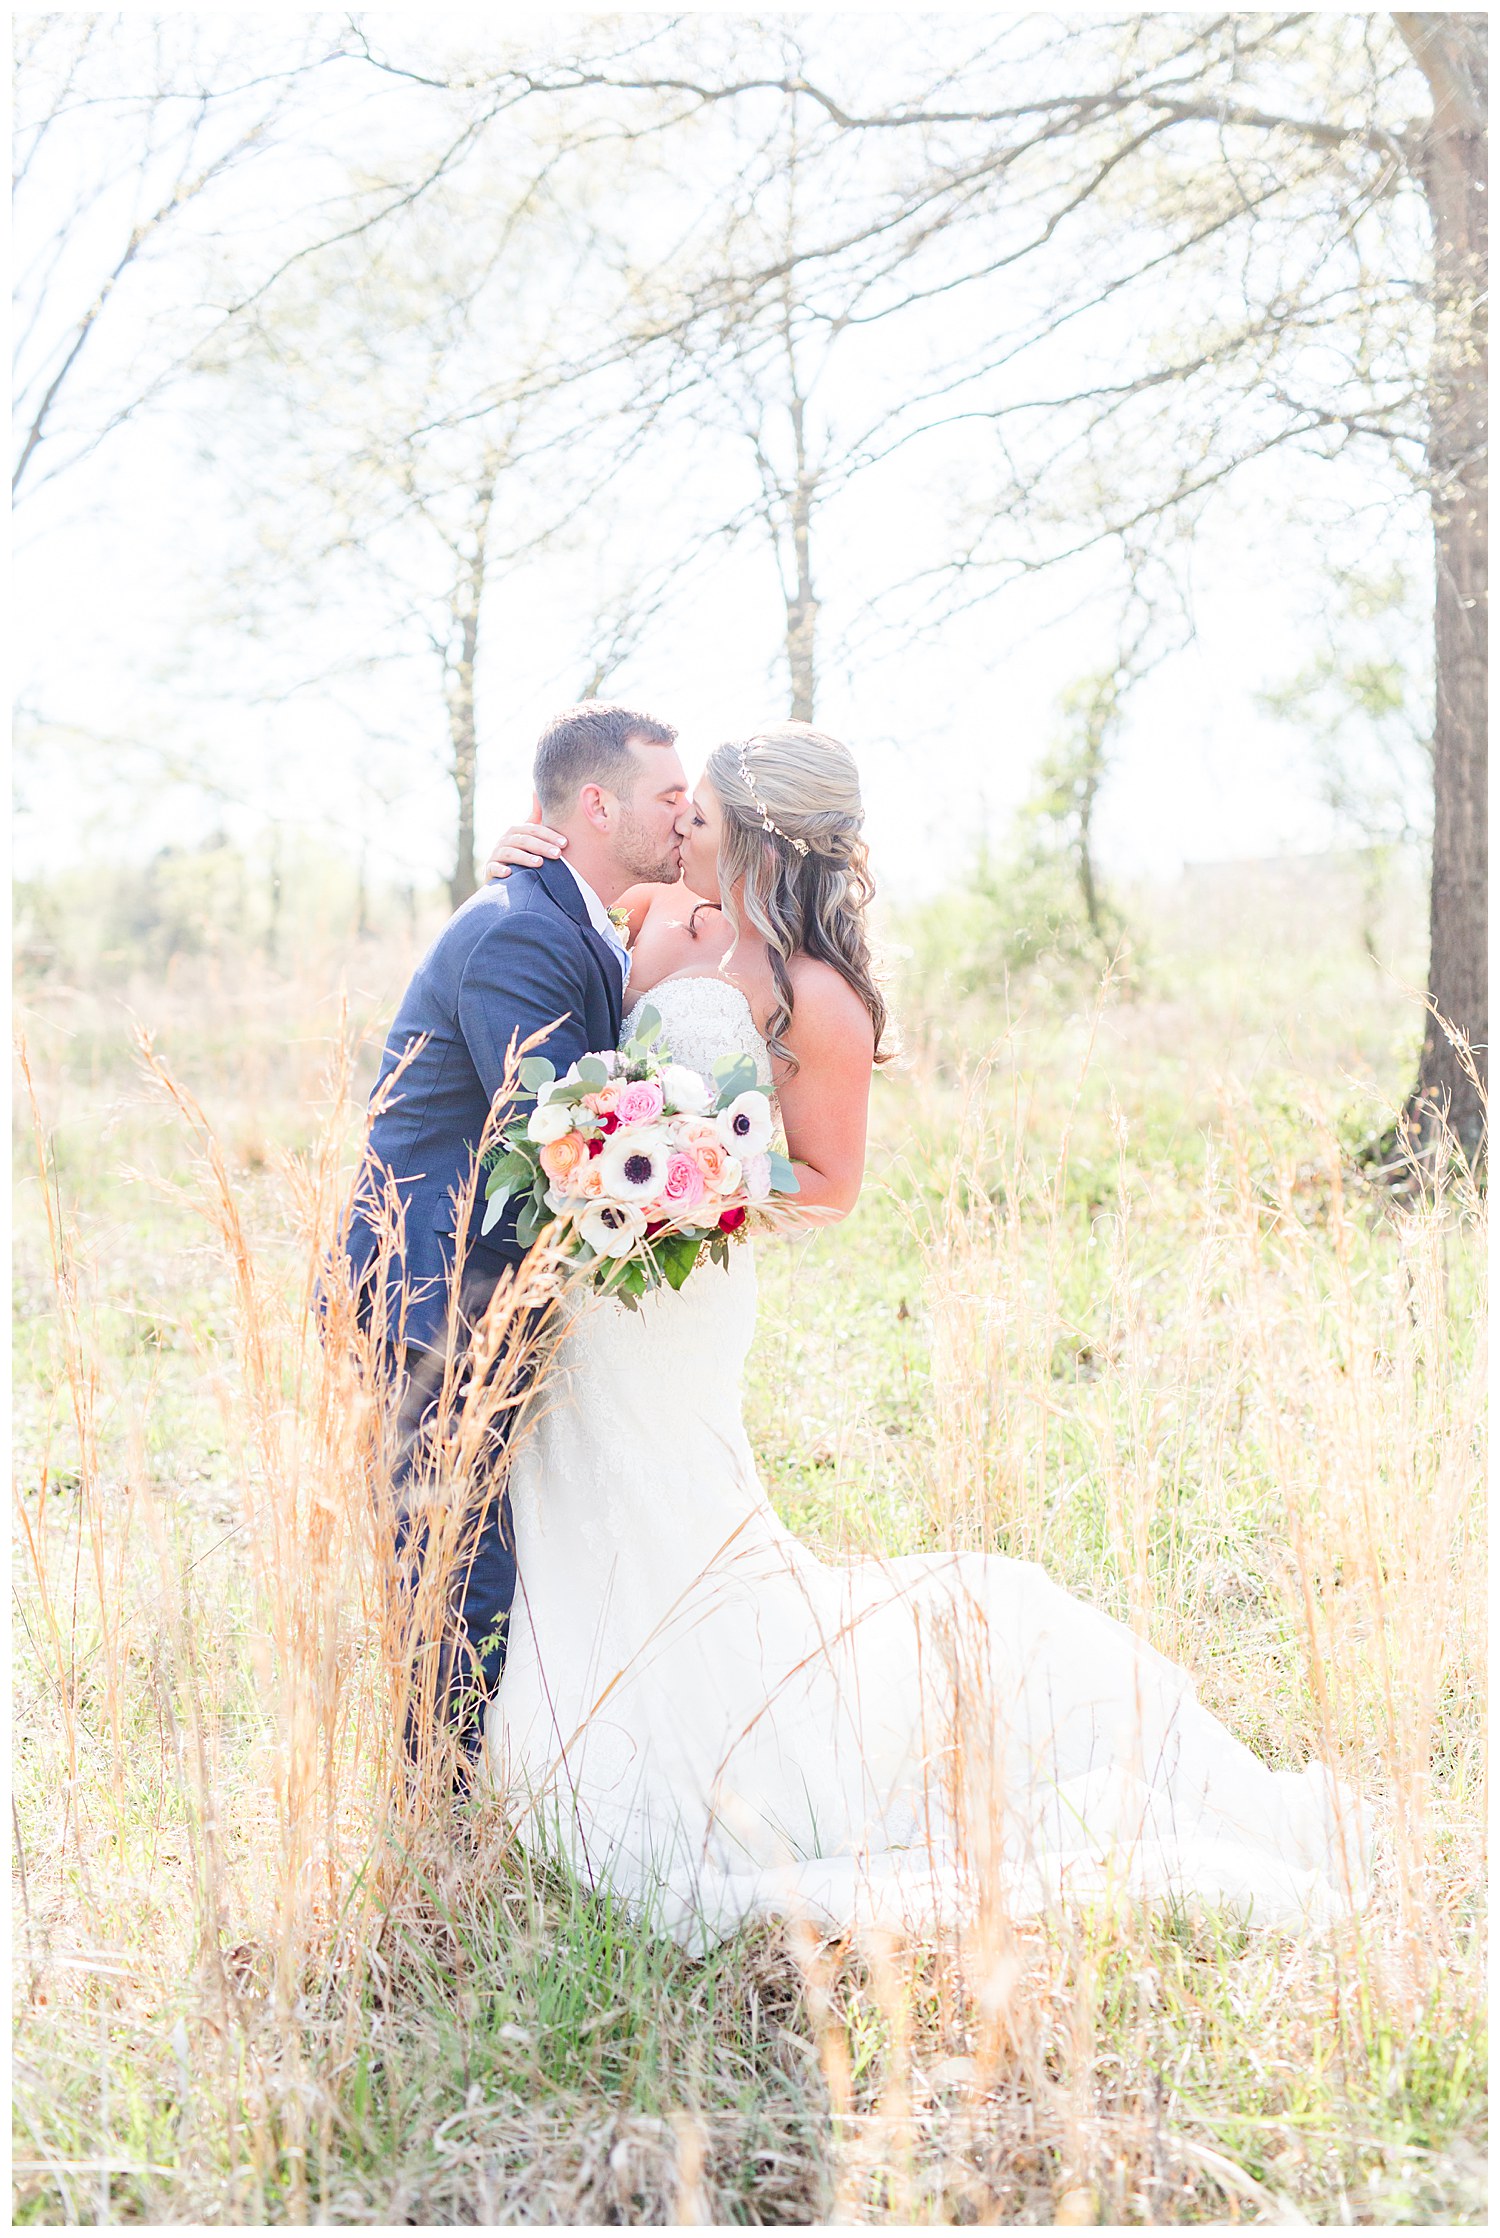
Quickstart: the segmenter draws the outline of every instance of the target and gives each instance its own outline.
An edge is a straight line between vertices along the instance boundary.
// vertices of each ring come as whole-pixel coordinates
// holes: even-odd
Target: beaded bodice
[[[743,1052],[755,1063],[758,1082],[769,1087],[772,1076],[768,1047],[755,1025],[748,999],[741,990],[720,976],[688,973],[664,979],[635,1001],[625,1019],[622,1040],[628,1038],[644,1008],[653,1007],[662,1019],[662,1039],[673,1061],[710,1076],[715,1063],[725,1055]]]

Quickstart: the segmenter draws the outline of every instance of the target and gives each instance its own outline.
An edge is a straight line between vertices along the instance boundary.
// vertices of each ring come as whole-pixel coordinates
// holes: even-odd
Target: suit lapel
[[[548,858],[539,865],[536,874],[548,896],[578,927],[599,965],[604,981],[612,1044],[618,1040],[623,1014],[623,974],[618,953],[591,923],[582,894],[574,877],[560,861]]]
[[[584,927],[585,935],[600,963],[604,978],[608,1007],[611,1047],[618,1042],[623,1013],[623,973],[619,952],[587,921]]]

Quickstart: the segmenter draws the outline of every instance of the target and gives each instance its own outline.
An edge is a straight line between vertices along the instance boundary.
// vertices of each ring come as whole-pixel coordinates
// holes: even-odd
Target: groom
[[[503,1275],[524,1259],[509,1217],[483,1236],[484,1193],[476,1188],[460,1254],[456,1213],[513,1046],[545,1030],[535,1047],[561,1073],[585,1051],[617,1045],[629,956],[607,910],[631,884],[676,882],[688,793],[672,727],[620,706],[587,701],[552,720],[535,749],[534,786],[545,819],[568,835],[567,856],[479,889],[452,917],[420,965],[397,1011],[372,1097],[376,1111],[349,1218],[347,1252],[362,1322],[380,1340],[385,1397],[395,1408],[398,1552],[422,1559],[421,1538],[406,1497],[438,1422],[445,1365],[461,1354]],[[498,1682],[515,1579],[502,1435],[491,1445],[477,1485],[478,1534],[466,1533],[466,1557],[449,1583],[438,1679],[438,1702],[469,1757],[479,1749],[483,1702]],[[381,1281],[381,1230],[389,1238],[396,1204],[402,1214]],[[420,1738],[410,1718],[405,1743],[415,1757]]]

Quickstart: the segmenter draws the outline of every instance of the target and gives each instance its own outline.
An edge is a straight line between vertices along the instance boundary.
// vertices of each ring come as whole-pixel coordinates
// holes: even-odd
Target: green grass
[[[356,1475],[317,1406],[319,1368],[299,1318],[328,1065],[346,977],[357,1030],[381,1026],[408,966],[405,951],[308,949],[292,979],[213,961],[125,991],[221,1142],[253,1269],[236,1280],[198,1138],[134,1065],[120,992],[51,978],[20,990],[66,1276],[59,1289],[24,1127],[16,1245],[16,2215],[21,2222],[1186,2222],[1483,2222],[1482,1208],[1396,1211],[1359,1184],[1346,1153],[1400,1098],[1421,1014],[1360,956],[1338,892],[1307,882],[1287,901],[1156,911],[1141,989],[1095,1014],[1077,987],[966,995],[912,962],[899,1000],[908,1057],[877,1084],[869,1186],[850,1221],[805,1245],[764,1249],[748,1416],[772,1499],[824,1558],[959,1543],[1030,1557],[1191,1665],[1206,1701],[1273,1763],[1332,1755],[1374,1800],[1383,1827],[1377,1904],[1361,1927],[1308,1942],[1209,1919],[1092,1917],[881,1953],[758,1928],[693,1961],[511,1845],[491,1813],[402,1830],[379,1805],[382,1705]]]

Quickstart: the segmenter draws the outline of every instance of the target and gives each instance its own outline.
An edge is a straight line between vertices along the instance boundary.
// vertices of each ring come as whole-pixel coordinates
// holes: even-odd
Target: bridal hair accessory
[[[661,1017],[648,1007],[623,1050],[586,1053],[559,1079],[549,1059],[529,1056],[518,1067],[519,1088],[530,1093],[530,1107],[516,1113],[484,1158],[486,1211],[481,1233],[488,1233],[514,1199],[516,1241],[524,1251],[544,1233],[590,1285],[634,1309],[644,1294],[665,1284],[677,1291],[704,1258],[727,1267],[731,1242],[745,1231],[751,1210],[766,1216],[799,1192],[792,1163],[772,1146],[774,1108],[747,1054],[722,1057],[711,1078],[673,1061],[661,1042]]]
[[[748,745],[741,744],[738,753],[740,775],[759,817],[763,829],[786,842],[801,856],[806,857],[809,852],[808,842],[785,834],[773,820],[757,793],[748,767]]]

